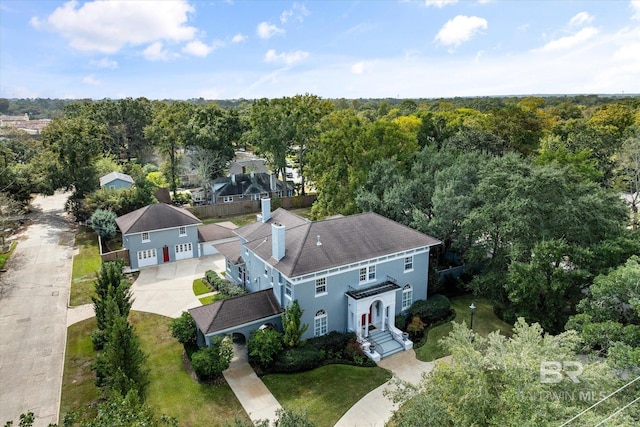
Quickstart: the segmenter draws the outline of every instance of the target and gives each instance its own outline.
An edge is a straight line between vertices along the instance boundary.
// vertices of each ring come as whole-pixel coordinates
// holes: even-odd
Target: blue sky
[[[89,98],[100,99],[144,96],[151,99],[227,99],[289,96],[310,93],[326,98],[423,98],[465,96],[597,93],[640,93],[640,0],[572,1],[480,0],[266,1],[37,1],[1,0],[0,5],[0,97]]]

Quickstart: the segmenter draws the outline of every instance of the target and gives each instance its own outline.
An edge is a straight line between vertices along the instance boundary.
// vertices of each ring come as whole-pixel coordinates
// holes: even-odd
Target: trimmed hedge
[[[408,310],[409,318],[416,316],[418,316],[424,323],[429,324],[436,322],[448,316],[451,312],[451,302],[445,295],[434,295],[427,300],[419,300],[414,302]]]
[[[323,355],[321,351],[311,346],[307,345],[307,346],[295,348],[290,348],[278,354],[274,364],[272,366],[271,371],[277,373],[291,373],[315,369],[315,368],[320,366],[323,360]]]
[[[207,270],[205,273],[205,279],[211,286],[215,290],[228,297],[233,297],[243,295],[248,293],[247,290],[236,284],[226,279],[221,278],[215,271],[211,270]]]

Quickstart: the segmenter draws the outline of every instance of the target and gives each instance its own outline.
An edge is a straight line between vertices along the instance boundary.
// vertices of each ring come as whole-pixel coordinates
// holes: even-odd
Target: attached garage
[[[201,256],[212,255],[219,253],[216,247],[219,244],[238,240],[238,236],[233,232],[237,227],[236,225],[230,222],[222,222],[218,223],[214,223],[201,226],[198,227],[198,231],[200,250]]]
[[[185,243],[181,244],[175,245],[175,259],[178,260],[193,258],[193,247],[192,243]]]
[[[158,264],[157,259],[157,254],[156,249],[149,249],[145,250],[137,251],[138,267],[144,267]]]

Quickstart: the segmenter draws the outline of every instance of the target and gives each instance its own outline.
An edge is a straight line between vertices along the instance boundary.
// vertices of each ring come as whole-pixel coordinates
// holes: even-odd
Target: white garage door
[[[175,246],[176,261],[177,260],[187,259],[193,257],[193,250],[192,243],[183,243],[185,244],[180,244]]]
[[[138,268],[157,264],[157,256],[156,249],[150,249],[137,252],[138,262]]]

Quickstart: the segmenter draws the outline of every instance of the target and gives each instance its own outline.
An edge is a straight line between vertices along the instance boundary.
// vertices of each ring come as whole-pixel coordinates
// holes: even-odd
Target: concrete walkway
[[[383,427],[387,421],[391,418],[398,405],[394,404],[391,400],[384,395],[385,390],[392,388],[389,381],[370,392],[345,413],[343,417],[335,424],[335,427]],[[414,384],[418,384],[423,375],[431,371],[436,364],[429,362],[422,362],[417,360],[413,349],[408,351],[401,352],[380,361],[377,366],[390,370],[394,376],[404,381]]]
[[[253,369],[249,364],[247,360],[247,352],[246,345],[242,345],[234,344],[234,357],[228,369],[222,373],[224,377],[252,421],[255,421],[267,419],[271,421],[276,420],[276,411],[282,407],[265,385],[258,377]]]

